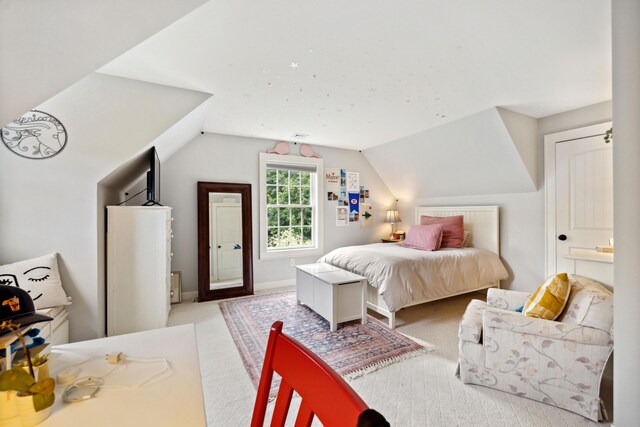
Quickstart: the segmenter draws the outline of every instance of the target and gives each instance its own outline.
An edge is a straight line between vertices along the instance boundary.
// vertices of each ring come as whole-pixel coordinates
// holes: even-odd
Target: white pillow
[[[27,291],[33,300],[36,309],[40,309],[69,304],[70,302],[62,286],[57,263],[57,253],[53,253],[48,255],[7,265],[0,266],[0,284],[17,286]]]

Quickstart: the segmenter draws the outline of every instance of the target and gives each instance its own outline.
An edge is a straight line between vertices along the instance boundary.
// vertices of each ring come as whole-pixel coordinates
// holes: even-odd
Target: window
[[[293,156],[284,156],[260,153],[260,170],[261,192],[260,197],[261,229],[261,259],[302,256],[322,253],[322,218],[321,214],[322,174],[322,159]]]
[[[267,187],[267,249],[284,248],[313,247],[312,229],[313,225],[313,205],[311,201],[311,173],[307,171],[302,171],[287,169],[281,169],[267,166],[266,173]]]

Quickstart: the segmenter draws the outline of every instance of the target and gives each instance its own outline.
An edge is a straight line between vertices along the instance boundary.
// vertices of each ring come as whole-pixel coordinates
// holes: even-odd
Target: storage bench
[[[361,319],[362,324],[366,323],[367,314],[366,309],[366,291],[367,281],[366,277],[355,274],[325,263],[317,263],[296,266],[296,294],[298,304],[303,304],[310,308],[328,321],[332,332],[337,331],[337,324],[345,321]]]

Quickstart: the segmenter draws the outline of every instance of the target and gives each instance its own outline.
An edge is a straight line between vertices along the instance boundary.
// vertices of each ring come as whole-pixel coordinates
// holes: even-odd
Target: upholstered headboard
[[[500,256],[499,243],[499,210],[498,206],[454,206],[450,207],[415,207],[415,224],[420,224],[420,217],[424,215],[442,217],[447,216],[464,215],[464,230],[471,232],[471,242],[473,247],[484,248],[492,251]]]

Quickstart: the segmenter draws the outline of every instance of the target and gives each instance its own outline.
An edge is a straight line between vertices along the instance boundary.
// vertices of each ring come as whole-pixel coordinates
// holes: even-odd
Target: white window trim
[[[260,237],[260,260],[300,257],[323,254],[323,242],[324,234],[323,217],[324,210],[323,185],[324,179],[323,160],[318,158],[311,158],[299,156],[260,153],[260,165],[259,169],[260,179],[259,205],[260,207],[260,223],[259,227]],[[316,207],[313,220],[315,225],[313,230],[315,246],[308,248],[282,249],[267,251],[267,228],[266,224],[267,214],[266,191],[266,165],[276,163],[284,166],[291,165],[312,165],[316,167],[316,192],[312,187],[312,193],[313,205]]]

